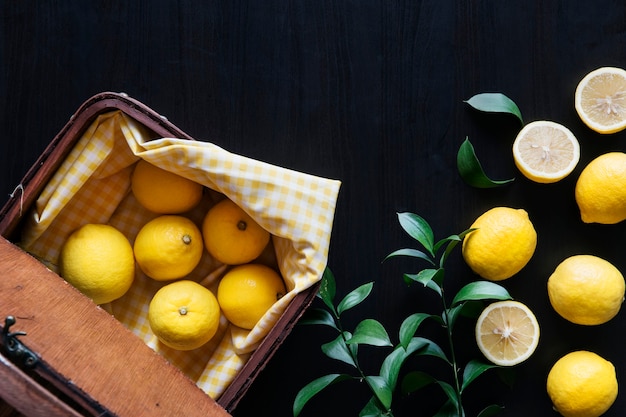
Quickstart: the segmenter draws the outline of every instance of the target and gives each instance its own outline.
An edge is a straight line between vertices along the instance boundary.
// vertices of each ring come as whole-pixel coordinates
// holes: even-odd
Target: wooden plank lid
[[[0,282],[0,316],[5,317],[11,315],[17,318],[16,329],[27,334],[20,339],[28,348],[35,352],[70,383],[76,385],[113,414],[121,416],[170,416],[175,415],[224,417],[230,415],[202,391],[185,375],[167,362],[103,309],[97,307],[88,299],[31,256],[5,239],[0,237],[0,274],[3,278]]]

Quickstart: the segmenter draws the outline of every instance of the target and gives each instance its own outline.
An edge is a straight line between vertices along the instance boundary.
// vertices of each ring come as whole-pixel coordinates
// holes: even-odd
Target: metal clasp
[[[5,324],[2,333],[2,349],[11,360],[15,363],[29,369],[35,367],[39,361],[39,358],[16,337],[26,335],[26,333],[21,331],[10,332],[10,327],[16,323],[16,318],[13,316],[7,316],[5,319]]]

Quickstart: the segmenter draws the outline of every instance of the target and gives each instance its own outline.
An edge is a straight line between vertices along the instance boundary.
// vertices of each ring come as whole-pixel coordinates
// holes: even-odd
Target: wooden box
[[[25,213],[34,204],[45,186],[90,124],[99,115],[112,110],[119,110],[146,128],[155,138],[166,137],[194,140],[150,108],[124,94],[101,93],[86,101],[49,145],[26,175],[0,213],[0,325],[2,329],[0,365],[0,397],[23,414],[53,416],[59,415],[180,416],[228,416],[314,298],[319,284],[313,285],[296,295],[223,393],[215,401],[198,387],[194,381],[149,346],[110,314],[74,289],[59,276],[16,244]],[[9,316],[15,317],[15,324],[4,319]]]

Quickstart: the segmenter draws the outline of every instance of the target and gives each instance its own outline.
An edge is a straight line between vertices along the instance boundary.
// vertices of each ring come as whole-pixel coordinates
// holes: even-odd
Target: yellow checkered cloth
[[[186,215],[199,224],[210,207],[222,198],[230,198],[272,234],[272,244],[263,256],[279,267],[289,292],[271,308],[254,329],[247,331],[230,325],[224,317],[217,335],[206,345],[196,350],[183,352],[170,349],[158,342],[147,323],[147,309],[152,296],[164,283],[147,278],[138,267],[135,281],[127,294],[112,303],[102,306],[149,345],[178,367],[216,400],[230,383],[297,293],[319,281],[326,265],[336,202],[340,186],[340,181],[322,178],[275,166],[231,153],[211,143],[173,138],[153,138],[147,129],[122,112],[117,110],[100,115],[88,128],[38,198],[23,228],[20,245],[55,271],[60,249],[70,233],[86,223],[108,223],[122,231],[132,244],[140,228],[157,215],[146,210],[136,201],[130,189],[130,179],[135,162],[141,159],[205,185],[208,191],[200,204]],[[201,264],[187,277],[201,283],[213,291],[228,266],[220,264],[205,251]]]

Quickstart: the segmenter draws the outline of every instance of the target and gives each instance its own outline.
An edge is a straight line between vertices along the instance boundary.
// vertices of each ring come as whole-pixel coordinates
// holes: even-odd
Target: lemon
[[[561,124],[549,121],[536,121],[528,124],[518,133],[513,145],[513,154],[515,163],[520,172],[530,180],[541,183],[554,183],[568,176],[578,164],[580,156],[580,147],[578,141],[571,131]]]
[[[182,278],[194,270],[199,263],[204,249],[200,230],[191,220],[185,217],[176,215],[164,215],[151,220],[142,227],[136,237],[134,244],[134,252],[136,261],[142,271],[148,276],[156,280],[163,281]]]
[[[605,413],[615,401],[618,393],[618,385],[615,368],[610,362],[595,353],[587,351],[575,351],[565,355],[554,364],[547,377],[547,391],[555,410],[565,417],[598,417]]]
[[[136,165],[131,178],[131,188],[134,195],[141,205],[153,212],[160,214],[178,214],[190,210],[200,202],[203,192],[203,186],[200,184],[169,171],[163,169],[149,163],[144,160],[140,160]]]
[[[269,232],[264,229],[241,208],[229,199],[224,199],[213,206],[207,213],[203,222],[202,228],[205,247],[212,257],[225,264],[236,265],[247,263],[256,259],[262,252],[269,242],[270,238]]]
[[[462,254],[465,261],[475,273],[488,280],[497,281],[509,278],[517,273],[529,262],[535,251],[537,240],[537,234],[525,210],[506,207],[495,207],[484,213],[475,220],[471,227],[477,229],[467,234],[463,241],[462,248]]]
[[[135,267],[132,248],[127,238],[118,230],[112,226],[103,224],[86,224],[75,231],[68,237],[61,250],[59,261],[60,274],[64,279],[98,304],[104,304],[115,300],[123,296],[131,286],[134,279]]]
[[[588,73],[579,83],[575,92],[575,108],[580,118],[588,127],[597,132],[605,134],[615,133],[626,128],[626,71],[620,68],[610,67],[602,67]]]
[[[220,308],[216,298],[211,291],[196,282],[188,280],[181,280],[166,285],[157,291],[149,304],[148,319],[152,331],[163,344],[177,350],[192,350],[200,347],[212,339],[218,330],[220,319]]]
[[[607,322],[617,315],[624,300],[625,282],[622,273],[611,263],[601,258],[591,255],[575,255],[564,260],[558,265],[548,280],[548,293],[550,302],[555,311],[570,322],[582,325],[599,325]]]
[[[218,286],[217,299],[226,318],[233,324],[244,329],[252,329],[272,305],[284,295],[286,291],[284,283],[280,275],[273,269],[261,264],[245,264],[233,268],[223,276]]]
[[[588,223],[615,224],[626,219],[626,154],[621,152],[610,152],[599,156],[590,162],[582,171],[575,186],[575,199],[579,208],[582,221]]]
[[[540,330],[538,322],[533,312],[521,302],[508,300],[491,303],[486,307],[478,318],[475,329],[475,333],[477,344],[480,350],[487,359],[495,364],[503,366],[510,366],[518,364],[526,360],[533,354],[539,342]]]

